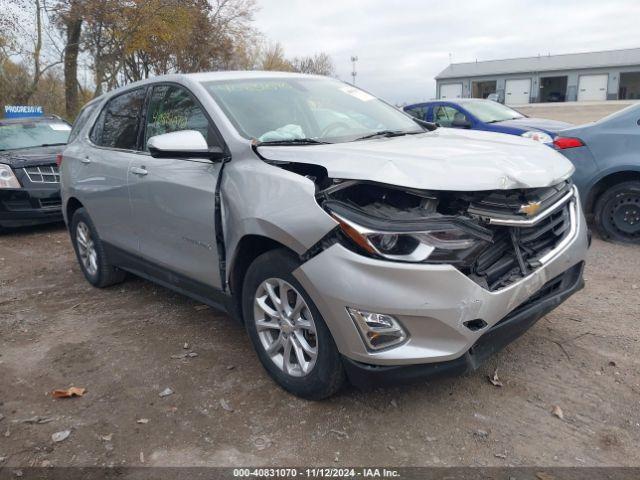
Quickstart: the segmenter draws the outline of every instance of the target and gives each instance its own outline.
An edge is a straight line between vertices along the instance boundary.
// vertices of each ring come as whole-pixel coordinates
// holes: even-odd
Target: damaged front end
[[[571,201],[575,195],[573,187],[569,181],[542,188],[464,192],[413,190],[370,182],[335,181],[317,193],[317,201],[339,224],[337,237],[342,244],[364,255],[399,262],[439,264],[452,265],[482,287],[490,291],[501,289],[528,275],[541,266],[545,258],[569,236],[572,229]]]

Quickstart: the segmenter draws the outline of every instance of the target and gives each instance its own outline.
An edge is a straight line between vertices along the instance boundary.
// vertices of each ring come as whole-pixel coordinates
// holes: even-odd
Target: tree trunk
[[[78,62],[79,46],[82,24],[82,17],[77,13],[77,8],[73,4],[69,17],[65,20],[66,34],[66,42],[64,58],[65,99],[66,115],[68,120],[73,120],[78,112],[79,107],[77,71],[78,67]]]

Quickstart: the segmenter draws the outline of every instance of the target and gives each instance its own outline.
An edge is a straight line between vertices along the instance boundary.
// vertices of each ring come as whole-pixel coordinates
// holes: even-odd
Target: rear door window
[[[177,131],[194,130],[201,133],[210,147],[220,145],[216,132],[199,104],[187,90],[179,86],[173,85],[157,85],[153,89],[146,118],[144,145],[145,151],[148,139],[154,136]]]
[[[139,123],[146,92],[145,88],[139,88],[118,96],[109,101],[102,111],[92,130],[91,139],[97,145],[110,148],[133,150],[137,150]]]

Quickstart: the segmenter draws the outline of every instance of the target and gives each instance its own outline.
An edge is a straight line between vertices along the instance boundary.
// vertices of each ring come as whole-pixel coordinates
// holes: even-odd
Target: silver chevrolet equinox
[[[272,72],[221,72],[163,76],[135,83],[102,96],[85,106],[74,126],[61,163],[63,210],[81,269],[92,286],[104,287],[123,281],[127,271],[230,313],[244,324],[263,367],[283,389],[305,398],[320,399],[335,393],[347,379],[360,387],[470,372],[583,286],[582,274],[589,236],[575,187],[571,184],[572,164],[549,147],[525,138],[484,132],[439,128],[416,120],[362,90],[331,78]]]

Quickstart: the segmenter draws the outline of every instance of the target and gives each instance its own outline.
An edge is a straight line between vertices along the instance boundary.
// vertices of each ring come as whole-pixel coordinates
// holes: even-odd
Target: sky
[[[351,82],[351,55],[358,56],[356,85],[394,103],[414,102],[433,98],[435,94],[435,76],[452,62],[456,63],[498,59],[640,47],[640,0],[581,0],[577,1],[515,0],[450,1],[410,0],[258,0],[259,10],[255,16],[255,26],[271,41],[281,42],[288,57],[307,55],[323,51],[332,56],[338,78]]]

